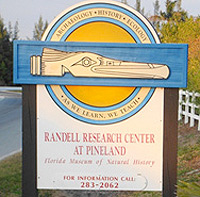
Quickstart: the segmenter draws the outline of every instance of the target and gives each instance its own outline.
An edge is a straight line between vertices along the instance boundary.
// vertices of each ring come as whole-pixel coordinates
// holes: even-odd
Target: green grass
[[[11,196],[13,197],[17,196],[21,196],[21,170],[22,164],[21,153],[19,153],[15,155],[6,159],[1,162],[0,163],[0,196],[3,197]]]
[[[200,132],[196,129],[192,129],[184,125],[179,125],[179,135],[178,158],[178,192],[177,197],[185,197],[200,196]],[[22,164],[21,153],[19,153],[6,159],[0,162],[0,197],[21,197],[21,170]],[[162,192],[112,192],[116,195],[113,196],[126,197],[158,197],[162,196]],[[68,196],[69,192],[60,191],[52,190],[39,190],[39,197],[47,197]],[[71,191],[69,196],[80,196],[77,191],[72,195],[73,191]],[[101,194],[96,196],[106,197],[110,193]]]
[[[179,181],[178,192],[178,196],[183,197],[199,197],[200,195],[200,184],[194,183],[196,182],[188,183],[183,181]]]
[[[21,93],[22,93],[22,90],[8,90],[8,92]]]

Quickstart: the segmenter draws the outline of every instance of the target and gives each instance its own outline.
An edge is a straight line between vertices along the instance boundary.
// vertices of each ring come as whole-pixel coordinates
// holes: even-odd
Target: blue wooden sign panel
[[[174,88],[187,86],[187,67],[188,45],[184,44],[136,44],[114,43],[90,43],[68,42],[19,41],[14,41],[14,83],[19,84],[29,84],[82,85],[109,86],[125,86],[148,87],[167,87]]]

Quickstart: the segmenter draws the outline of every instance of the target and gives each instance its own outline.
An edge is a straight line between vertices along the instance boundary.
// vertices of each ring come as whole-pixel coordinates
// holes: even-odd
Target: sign
[[[163,99],[159,99],[162,89],[156,89],[151,98],[144,108],[134,115],[122,121],[118,121],[114,124],[106,124],[96,125],[95,122],[100,121],[103,113],[110,118],[102,120],[108,122],[111,118],[115,120],[124,115],[130,113],[132,107],[136,101],[137,97],[128,104],[121,107],[121,109],[116,109],[111,112],[93,112],[89,109],[85,110],[81,109],[77,104],[73,104],[68,100],[68,107],[75,113],[81,113],[93,123],[89,124],[64,112],[54,103],[52,103],[52,99],[44,86],[41,86],[37,93],[39,102],[38,107],[38,143],[38,188],[80,189],[125,190],[156,190],[161,191],[162,185],[163,127],[163,110],[159,110],[163,108]],[[144,89],[147,93],[150,89]]]
[[[44,35],[41,42],[17,41],[14,48],[15,54],[14,79],[16,83],[31,84],[37,84],[37,107],[37,189],[44,189],[122,190],[139,191],[163,191],[163,163],[164,109],[164,87],[185,87],[187,75],[187,45],[174,45],[160,44],[158,36],[151,24],[143,16],[133,9],[123,4],[110,1],[106,2],[100,1],[88,1],[69,8],[60,14],[50,25]]]
[[[116,86],[159,87],[186,87],[187,71],[187,44],[149,44],[111,43],[106,43],[60,42],[52,42],[48,41],[44,42],[28,41],[15,41],[15,47],[14,49],[16,54],[14,68],[15,75],[14,82],[20,84],[51,84],[51,83],[59,85],[81,85]]]

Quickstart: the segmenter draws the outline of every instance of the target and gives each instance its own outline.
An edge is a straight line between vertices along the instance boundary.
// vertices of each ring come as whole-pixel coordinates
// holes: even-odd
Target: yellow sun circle
[[[107,22],[91,22],[80,27],[73,31],[68,37],[66,41],[89,42],[108,42],[129,43],[135,43],[134,38],[126,31],[122,28],[114,24]],[[66,86],[69,92],[77,99],[86,104],[98,107],[106,107],[114,105],[121,102],[127,98],[135,89],[135,87],[114,87],[94,86]]]

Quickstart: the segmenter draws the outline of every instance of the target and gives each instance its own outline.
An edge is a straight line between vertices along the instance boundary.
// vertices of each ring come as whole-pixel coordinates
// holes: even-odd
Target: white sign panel
[[[40,85],[37,86],[37,170],[38,173],[37,182],[39,189],[68,189],[99,190],[128,190],[137,191],[141,190],[152,191],[162,191],[163,158],[163,128],[164,88],[127,87],[93,86],[80,86],[50,85]],[[75,6],[66,10],[51,23],[43,37],[43,41],[75,41],[98,42],[155,43],[159,43],[158,36],[148,21],[139,13],[126,5],[114,2],[90,1]],[[78,65],[82,68],[93,64],[91,57],[85,57],[81,59],[73,59],[71,53],[69,55],[73,60],[70,69],[66,68],[60,63],[63,59],[62,52],[48,50],[48,56],[42,68],[46,71],[47,63],[50,68],[48,77],[57,73],[67,74]],[[116,65],[116,61],[101,58],[99,57],[95,61],[99,61],[101,66],[105,65],[101,71],[108,71],[107,67],[114,69],[121,76],[123,72],[118,69],[119,65]],[[128,65],[124,68],[129,74],[133,66]],[[169,69],[165,66],[161,66],[167,71],[165,74],[169,75]],[[49,66],[53,62],[57,62],[54,70],[54,67]],[[33,62],[37,69],[40,62],[38,63]],[[62,68],[66,72],[61,72],[58,68]],[[143,65],[151,70],[150,65]],[[111,50],[115,51],[114,47]]]
[[[44,86],[39,86],[37,94],[38,100],[38,110],[37,108],[38,120],[38,188],[61,189],[86,189],[119,190],[162,190],[162,176],[163,138],[163,109],[163,93],[162,89],[156,89],[151,99],[144,108],[132,117],[117,123],[109,125],[93,125],[78,121],[61,110],[52,100]]]

